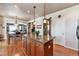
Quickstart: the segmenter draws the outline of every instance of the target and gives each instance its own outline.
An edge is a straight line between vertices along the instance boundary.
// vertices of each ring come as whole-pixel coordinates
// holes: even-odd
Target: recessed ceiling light
[[[27,13],[30,13],[30,10],[27,10]]]
[[[13,7],[18,8],[16,5]]]

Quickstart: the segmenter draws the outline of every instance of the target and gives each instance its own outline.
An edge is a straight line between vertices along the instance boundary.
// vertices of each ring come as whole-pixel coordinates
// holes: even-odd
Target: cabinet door
[[[43,44],[38,42],[36,44],[36,56],[43,56],[44,54]]]
[[[44,55],[47,56],[53,56],[53,41],[51,41],[47,43],[44,45]]]
[[[35,41],[33,40],[30,41],[31,52],[31,56],[35,56]]]
[[[27,50],[26,48],[27,52],[27,55],[30,55],[30,48],[31,50],[30,45],[30,40],[27,40]]]
[[[27,53],[27,40],[25,40],[23,42],[22,41],[23,47]]]

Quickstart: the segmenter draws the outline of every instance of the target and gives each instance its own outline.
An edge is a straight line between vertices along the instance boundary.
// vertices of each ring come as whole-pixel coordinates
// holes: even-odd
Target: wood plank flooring
[[[22,41],[18,41],[16,44],[12,43],[3,49],[3,51],[1,51],[2,55],[7,56],[26,56],[26,54],[25,49],[24,49],[22,44],[24,43]]]
[[[0,52],[3,54],[1,55],[8,56],[27,56],[27,52],[25,48],[24,50],[23,43],[22,41],[19,41],[15,44],[13,43],[2,50],[4,51]],[[53,55],[56,56],[78,56],[78,52],[74,50],[66,48],[60,45],[54,44],[53,47]]]
[[[56,56],[78,56],[78,51],[77,51],[63,47],[63,46],[56,44],[54,44],[53,47],[53,55]]]
[[[24,49],[22,44],[24,43],[21,41],[17,42],[19,43],[13,44],[6,49],[7,54],[9,55],[18,56],[16,55],[21,56],[25,56],[26,54],[26,53],[25,49]]]

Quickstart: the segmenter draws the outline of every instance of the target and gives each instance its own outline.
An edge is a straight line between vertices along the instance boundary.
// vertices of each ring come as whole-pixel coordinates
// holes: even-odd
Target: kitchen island
[[[53,56],[53,41],[54,37],[52,38],[46,35],[46,36],[39,37],[31,36],[33,37],[30,36],[28,40],[27,38],[27,49],[26,47],[27,51],[27,55],[32,56]]]

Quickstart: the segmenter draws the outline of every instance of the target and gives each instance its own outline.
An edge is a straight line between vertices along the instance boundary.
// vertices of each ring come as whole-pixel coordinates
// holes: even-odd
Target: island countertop
[[[30,40],[34,40],[43,44],[44,44],[52,40],[53,42],[53,38],[54,39],[56,38],[48,35],[43,35],[45,36],[37,36],[39,37],[34,36],[30,37],[29,36]]]

